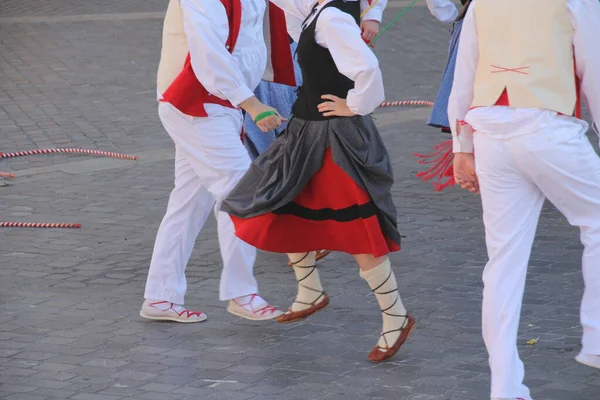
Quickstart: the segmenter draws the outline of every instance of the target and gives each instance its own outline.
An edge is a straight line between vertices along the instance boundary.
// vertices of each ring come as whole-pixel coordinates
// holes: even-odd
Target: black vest
[[[303,82],[298,91],[298,97],[292,108],[293,116],[306,120],[325,120],[336,117],[325,117],[318,111],[317,105],[325,101],[320,97],[325,94],[329,94],[346,99],[349,90],[354,89],[354,82],[340,73],[328,49],[321,46],[316,42],[315,35],[316,24],[321,12],[328,7],[333,7],[349,14],[355,19],[358,26],[360,19],[360,1],[352,1],[334,0],[322,7],[312,22],[303,30],[298,41],[297,54],[298,63],[301,68]]]

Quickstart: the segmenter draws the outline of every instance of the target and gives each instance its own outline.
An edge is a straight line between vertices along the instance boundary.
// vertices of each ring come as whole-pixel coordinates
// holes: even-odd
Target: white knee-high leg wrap
[[[360,270],[361,277],[366,280],[376,297],[379,305],[382,311],[383,323],[382,334],[378,344],[382,349],[391,346],[398,338],[401,332],[399,331],[405,326],[407,319],[407,313],[400,296],[398,292],[397,283],[388,258],[384,262],[373,269],[366,271]]]
[[[318,270],[316,267],[316,252],[310,252],[306,253],[293,253],[287,254],[292,264],[298,284],[298,293],[295,301],[292,306],[292,311],[301,311],[310,307],[320,300],[323,296],[323,289]]]

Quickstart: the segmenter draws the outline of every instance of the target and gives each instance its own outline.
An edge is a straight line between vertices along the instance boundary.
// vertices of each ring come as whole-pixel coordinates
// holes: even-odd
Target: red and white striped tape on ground
[[[110,152],[95,150],[84,149],[74,148],[55,148],[51,149],[40,149],[7,153],[0,152],[0,158],[7,158],[23,156],[30,155],[45,154],[64,153],[68,153],[85,154],[109,157],[122,159],[137,160],[137,156],[128,155],[119,153]]]
[[[108,157],[122,159],[137,160],[137,156],[128,155],[119,153],[75,148],[54,148],[52,149],[40,149],[7,153],[0,152],[0,158],[10,158],[30,155],[63,153],[80,154],[84,154]],[[0,172],[0,177],[9,178],[15,178],[15,174],[10,173]]]
[[[7,153],[0,152],[0,158],[10,158],[30,155],[45,154],[67,153],[82,154],[110,157],[120,159],[137,160],[137,156],[128,155],[119,153],[75,148],[54,148],[52,149],[40,149]],[[81,224],[73,223],[48,223],[26,222],[14,222],[0,221],[0,227],[40,228],[81,228]],[[10,173],[0,172],[0,177],[9,178],[15,178],[15,174]]]
[[[81,224],[63,223],[45,223],[23,222],[4,222],[0,221],[0,227],[14,227],[37,228],[81,228]]]
[[[401,101],[383,101],[379,107],[386,107],[407,106],[420,106],[433,107],[434,103],[429,101],[417,100],[405,100]]]

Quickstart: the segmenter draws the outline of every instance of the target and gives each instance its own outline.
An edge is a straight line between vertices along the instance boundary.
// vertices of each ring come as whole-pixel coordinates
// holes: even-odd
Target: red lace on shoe
[[[245,303],[241,303],[234,299],[235,302],[242,307],[244,307],[248,306],[253,314],[260,314],[260,316],[263,316],[268,313],[272,313],[277,311],[278,310],[274,307],[268,304],[261,308],[256,310],[253,309],[252,304],[253,300],[257,297],[258,297],[258,294],[252,294],[251,296],[250,294],[250,299]]]
[[[191,311],[187,309],[185,309],[180,312],[173,308],[174,304],[175,303],[170,303],[170,305],[168,309],[162,310],[159,308],[154,305],[169,303],[166,301],[161,301],[159,302],[150,303],[149,305],[150,307],[157,308],[163,312],[165,312],[171,310],[177,314],[180,318],[185,313],[186,314],[186,318],[190,318],[194,316],[199,317],[200,317],[202,313],[200,312],[195,311]]]

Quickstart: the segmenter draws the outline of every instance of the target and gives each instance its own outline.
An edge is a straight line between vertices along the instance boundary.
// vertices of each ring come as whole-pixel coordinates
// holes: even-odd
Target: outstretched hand
[[[346,100],[333,95],[322,95],[321,98],[328,101],[318,104],[318,111],[325,116],[338,116],[347,117],[357,115],[348,108]]]

